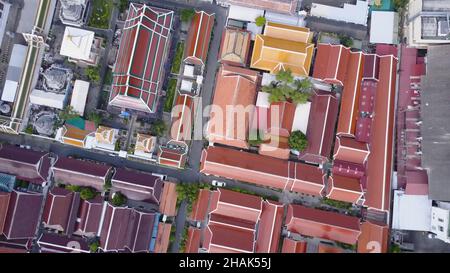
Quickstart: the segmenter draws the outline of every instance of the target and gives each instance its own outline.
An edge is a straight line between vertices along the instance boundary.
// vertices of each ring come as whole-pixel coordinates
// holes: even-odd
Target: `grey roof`
[[[430,198],[434,200],[450,201],[450,122],[449,118],[450,108],[450,79],[449,75],[450,67],[450,45],[444,45],[440,46],[432,46],[428,47],[427,65],[427,75],[422,78],[422,104],[421,108],[422,122],[421,130],[423,139],[422,144],[422,166],[427,169],[429,177],[429,186]]]
[[[443,12],[450,11],[450,6],[448,0],[423,0],[422,5],[423,12],[424,11],[432,11]]]

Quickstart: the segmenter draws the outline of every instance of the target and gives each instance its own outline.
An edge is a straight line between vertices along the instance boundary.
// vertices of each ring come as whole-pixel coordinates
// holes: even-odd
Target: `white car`
[[[212,183],[213,186],[220,187],[225,187],[226,185],[226,183],[224,182],[219,181],[215,180],[213,180]]]

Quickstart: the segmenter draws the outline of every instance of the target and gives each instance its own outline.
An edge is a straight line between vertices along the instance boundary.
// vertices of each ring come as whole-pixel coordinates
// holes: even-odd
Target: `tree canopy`
[[[59,118],[62,120],[68,120],[79,116],[78,111],[77,113],[71,105],[69,105],[64,108],[64,109],[59,112]]]
[[[289,137],[288,142],[289,147],[292,149],[300,151],[300,152],[305,150],[308,145],[308,141],[305,135],[300,131],[293,131]]]
[[[101,114],[95,112],[91,112],[88,116],[88,120],[94,122],[96,127],[98,127],[100,123],[101,123],[103,118]]]
[[[100,68],[97,66],[94,67],[92,66],[89,67],[85,69],[85,74],[88,79],[94,83],[99,83],[100,81]]]
[[[188,22],[192,19],[195,14],[195,10],[193,9],[184,9],[181,11],[181,15],[180,18],[182,22]]]
[[[159,137],[163,136],[166,130],[166,125],[164,121],[162,120],[156,120],[152,125],[151,129],[152,133]]]
[[[294,76],[293,78],[292,71],[289,69],[285,70],[280,70],[276,76],[277,81],[280,81],[286,83],[292,83],[294,80]]]
[[[340,43],[346,47],[352,47],[353,45],[353,39],[347,36],[343,35],[341,35],[340,37],[339,35]]]
[[[93,188],[87,187],[85,187],[81,189],[80,194],[80,198],[84,200],[89,200],[94,198],[97,194],[97,193]]]
[[[258,16],[255,20],[255,24],[259,27],[261,27],[265,25],[266,23],[266,18],[263,16]]]
[[[115,206],[120,206],[124,205],[127,201],[127,197],[120,192],[115,192],[113,197],[111,201],[111,203]]]

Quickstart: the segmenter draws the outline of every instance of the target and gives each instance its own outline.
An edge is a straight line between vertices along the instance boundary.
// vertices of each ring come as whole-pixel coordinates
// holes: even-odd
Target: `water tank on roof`
[[[11,110],[11,106],[8,104],[3,104],[1,105],[0,106],[0,112],[4,114],[6,114],[10,112]]]

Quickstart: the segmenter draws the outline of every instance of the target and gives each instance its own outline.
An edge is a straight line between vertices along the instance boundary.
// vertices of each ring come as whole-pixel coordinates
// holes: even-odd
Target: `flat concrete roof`
[[[421,130],[423,139],[422,144],[422,166],[427,169],[429,180],[429,195],[432,200],[450,201],[450,124],[449,120],[450,106],[450,78],[447,73],[450,69],[450,45],[428,46],[427,67],[427,75],[422,78],[422,90],[421,94],[422,100],[421,112],[422,120]]]

